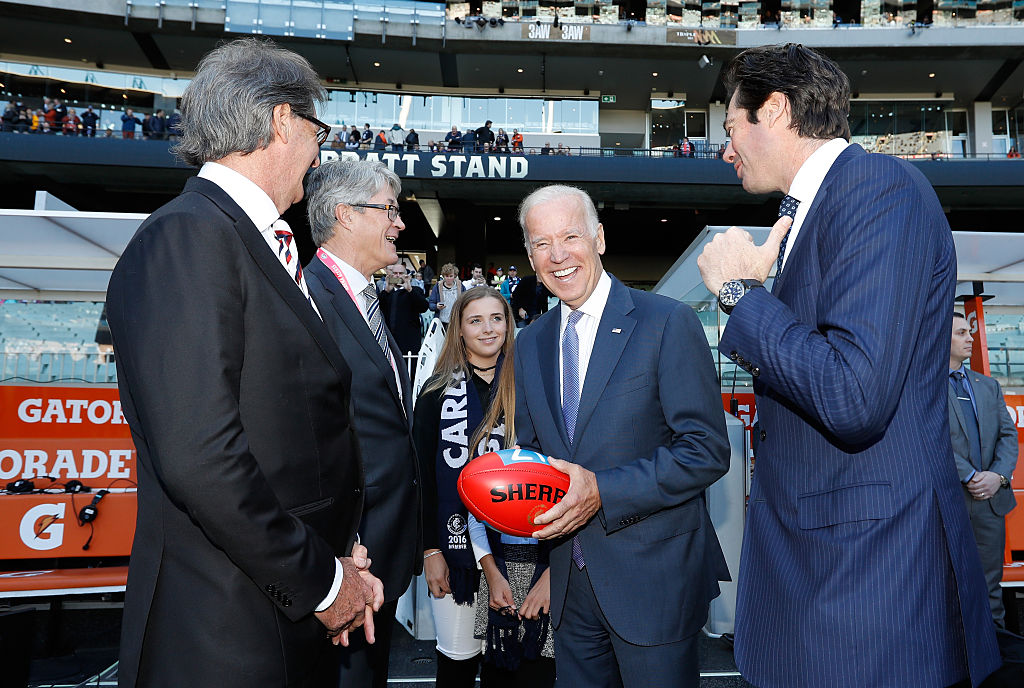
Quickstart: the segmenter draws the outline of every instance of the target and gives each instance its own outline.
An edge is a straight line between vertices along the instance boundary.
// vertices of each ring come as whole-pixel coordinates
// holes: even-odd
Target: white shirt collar
[[[590,296],[579,308],[585,315],[592,316],[600,321],[605,307],[610,294],[611,285],[611,281],[610,277],[606,271],[602,270],[598,283]],[[562,301],[560,304],[560,318],[563,325],[567,322],[568,316],[572,309]]]
[[[341,270],[353,291],[353,294],[359,294],[371,282],[355,268],[322,246],[319,250],[323,250],[338,266]]]
[[[794,178],[790,188],[789,195],[800,201],[802,205],[810,205],[829,171],[837,158],[850,144],[845,139],[835,138],[822,145],[810,155],[800,168]]]
[[[237,171],[216,162],[205,162],[197,176],[211,181],[223,190],[246,214],[261,233],[268,231],[271,225],[280,218],[280,213],[267,193],[255,183]]]

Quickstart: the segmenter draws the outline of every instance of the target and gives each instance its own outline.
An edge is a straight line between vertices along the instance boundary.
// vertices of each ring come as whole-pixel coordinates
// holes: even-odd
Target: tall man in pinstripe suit
[[[738,55],[723,75],[732,97],[724,127],[731,139],[725,155],[750,193],[785,192],[780,219],[762,247],[736,227],[715,238],[698,261],[705,283],[731,317],[718,347],[754,376],[761,427],[758,461],[751,492],[740,571],[735,655],[741,672],[756,686],[794,688],[977,685],[1000,664],[979,557],[967,518],[949,439],[946,393],[946,345],[957,264],[950,230],[933,190],[921,173],[902,161],[848,144],[849,81],[832,61],[799,45],[754,47]],[[777,272],[771,292],[761,286],[774,266]]]

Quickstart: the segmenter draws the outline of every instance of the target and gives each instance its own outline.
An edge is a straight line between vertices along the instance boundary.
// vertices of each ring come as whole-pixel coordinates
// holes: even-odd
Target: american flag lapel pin
[[[622,332],[621,328],[614,328],[610,331],[614,334],[618,334]]]

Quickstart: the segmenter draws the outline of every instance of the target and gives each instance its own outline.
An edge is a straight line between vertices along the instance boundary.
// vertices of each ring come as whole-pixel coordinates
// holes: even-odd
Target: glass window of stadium
[[[922,101],[870,101],[858,100],[851,102],[850,123],[852,140],[871,152],[878,152],[910,157],[940,155],[964,156],[967,137],[967,122],[966,111],[950,109],[950,102]]]
[[[707,112],[700,110],[688,110],[685,106],[685,102],[680,100],[670,100],[652,99],[650,142],[650,148],[669,148],[677,144],[686,136],[699,147],[705,144],[707,137]]]
[[[442,132],[449,131],[453,125],[464,131],[469,128],[476,129],[491,119],[495,132],[500,127],[510,133],[513,128],[528,132],[559,133],[598,133],[598,104],[596,100],[554,100],[519,98],[495,98],[431,95],[412,95],[334,90],[329,93],[329,101],[323,110],[321,119],[330,124],[370,124],[371,128],[386,129],[397,123],[408,129]]]
[[[1003,109],[992,109],[992,150],[994,155],[1003,155],[1007,154],[1011,146],[1011,131],[1010,122],[1011,114],[1009,110]]]

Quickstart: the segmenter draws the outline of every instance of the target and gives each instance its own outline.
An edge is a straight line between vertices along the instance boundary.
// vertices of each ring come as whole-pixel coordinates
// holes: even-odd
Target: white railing
[[[0,356],[0,383],[15,384],[22,382],[47,383],[116,383],[117,379],[113,355],[103,353],[61,352],[31,352],[1,351]]]

